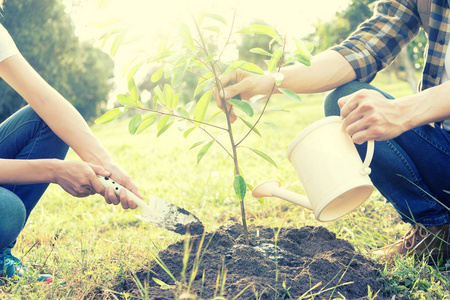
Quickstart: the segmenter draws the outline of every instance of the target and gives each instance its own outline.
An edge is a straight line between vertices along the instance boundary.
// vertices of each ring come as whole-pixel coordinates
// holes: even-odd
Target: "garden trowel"
[[[110,178],[97,175],[98,179],[101,181],[105,188],[112,186],[116,194],[119,195],[120,190],[125,189],[127,193],[128,198],[134,201],[142,210],[142,215],[136,215],[137,218],[156,226],[183,235],[188,232],[192,235],[202,234],[204,230],[204,226],[198,218],[184,209],[178,207],[173,204],[154,196],[150,196],[150,201],[148,206],[145,202],[130,191]]]

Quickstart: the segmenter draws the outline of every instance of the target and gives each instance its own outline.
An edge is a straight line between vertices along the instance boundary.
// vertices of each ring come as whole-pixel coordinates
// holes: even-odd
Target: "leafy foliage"
[[[286,48],[287,38],[279,36],[277,32],[267,25],[256,24],[239,31],[228,30],[226,20],[220,15],[204,12],[194,19],[192,29],[186,22],[179,25],[179,36],[161,39],[157,53],[150,57],[146,57],[143,51],[138,54],[125,72],[128,83],[129,95],[118,95],[117,99],[122,107],[113,109],[97,119],[96,123],[107,123],[120,116],[127,111],[138,110],[142,112],[135,115],[129,122],[129,132],[133,134],[145,131],[152,125],[156,124],[157,138],[175,123],[185,138],[194,130],[202,130],[208,139],[194,143],[189,149],[197,149],[197,164],[215,144],[226,151],[234,163],[235,171],[233,186],[237,197],[241,202],[241,209],[244,228],[246,228],[245,217],[244,200],[248,186],[239,167],[237,148],[242,145],[251,132],[261,135],[257,127],[266,109],[272,94],[266,96],[261,99],[265,104],[261,111],[256,112],[250,101],[244,101],[238,96],[232,99],[216,99],[226,106],[226,102],[234,107],[241,122],[232,125],[228,111],[215,110],[211,115],[208,110],[215,89],[220,95],[223,88],[220,77],[231,73],[239,69],[261,75],[265,74],[263,68],[276,79],[273,89],[282,82],[279,71],[284,64],[297,63],[309,65],[311,57],[310,51],[311,47],[298,40],[290,40],[295,46],[294,53],[287,53]],[[257,36],[266,38],[269,46],[264,48],[256,47],[248,50],[253,54],[268,60],[267,64],[241,59],[234,61],[223,61],[221,57],[228,43],[221,47],[217,42],[221,32],[231,32],[224,40],[229,41],[231,35]],[[139,101],[139,92],[133,79],[136,72],[144,66],[154,71],[149,78],[152,83],[152,103],[146,107]],[[111,51],[112,56],[118,51],[116,44],[123,41],[122,30],[113,29],[101,38],[113,40]],[[274,166],[278,167],[273,159],[263,151],[249,147],[243,147]],[[244,134],[238,139],[232,128],[244,124]],[[299,102],[299,96],[290,90],[280,89],[282,93]],[[186,100],[180,102],[181,94],[187,90],[192,91]],[[230,144],[226,146],[220,137],[225,133],[229,138]],[[215,118],[222,114],[221,120]]]

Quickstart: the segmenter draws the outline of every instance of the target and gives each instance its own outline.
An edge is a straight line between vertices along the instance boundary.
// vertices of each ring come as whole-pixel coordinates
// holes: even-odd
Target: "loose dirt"
[[[127,292],[137,298],[142,299],[142,289],[147,291],[150,299],[174,299],[182,293],[193,295],[198,299],[210,299],[221,295],[226,299],[297,299],[302,296],[306,299],[331,299],[335,298],[352,299],[366,299],[369,287],[373,294],[378,293],[376,299],[392,299],[383,293],[383,283],[378,271],[381,267],[359,254],[349,242],[336,238],[335,234],[322,227],[284,228],[279,229],[257,226],[250,226],[250,246],[245,245],[242,225],[234,224],[230,226],[220,228],[214,232],[206,233],[202,243],[202,236],[192,236],[190,240],[189,251],[186,251],[185,242],[181,241],[171,245],[159,253],[159,257],[178,282],[185,282],[184,287],[180,292],[179,287],[161,265],[153,261],[148,269],[139,270],[136,275],[143,287],[140,291],[132,277],[126,278],[115,290],[119,292]],[[182,264],[186,253],[190,253],[188,263]],[[162,282],[167,284],[168,289],[162,289]],[[198,245],[202,245],[200,252]],[[183,299],[195,299],[187,297]]]

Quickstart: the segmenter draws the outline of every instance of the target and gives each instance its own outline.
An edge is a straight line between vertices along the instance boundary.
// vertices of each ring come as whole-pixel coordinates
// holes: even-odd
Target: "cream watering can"
[[[367,142],[367,153],[363,163],[351,138],[342,128],[342,119],[337,116],[330,116],[317,121],[306,128],[293,140],[288,149],[287,154],[289,160],[292,164],[303,187],[307,197],[295,193],[282,188],[280,181],[275,179],[267,180],[259,184],[253,189],[252,194],[255,198],[272,197],[278,197],[313,211],[317,220],[322,221],[330,221],[335,220],[356,209],[372,194],[374,187],[369,177],[370,171],[369,165],[373,157],[374,141]]]

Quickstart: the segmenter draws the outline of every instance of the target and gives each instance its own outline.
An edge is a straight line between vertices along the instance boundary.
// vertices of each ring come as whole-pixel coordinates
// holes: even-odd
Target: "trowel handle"
[[[97,175],[98,178],[105,188],[112,187],[114,188],[114,192],[118,197],[120,192],[122,189],[125,189],[127,193],[128,198],[134,201],[139,207],[143,208],[147,206],[147,204],[141,199],[133,193],[123,186],[119,184],[110,178]]]

